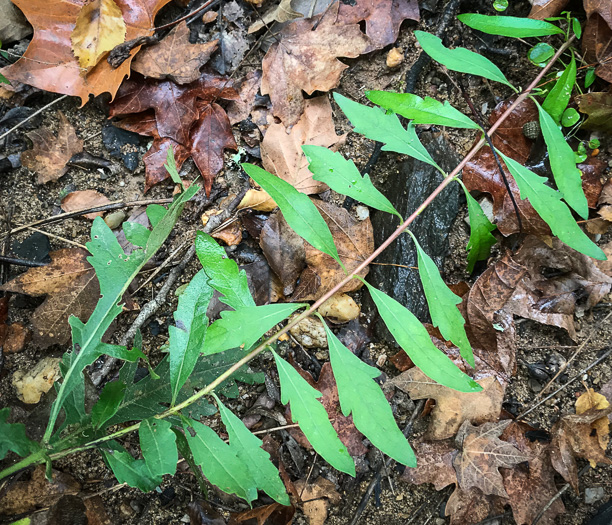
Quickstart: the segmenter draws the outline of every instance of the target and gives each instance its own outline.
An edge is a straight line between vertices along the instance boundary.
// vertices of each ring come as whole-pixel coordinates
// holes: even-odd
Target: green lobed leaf
[[[129,242],[139,247],[145,247],[148,241],[151,232],[142,224],[130,221],[123,221],[122,228],[126,238]]]
[[[467,200],[470,223],[470,237],[466,248],[469,252],[467,262],[467,272],[472,273],[476,262],[488,258],[492,246],[498,241],[491,233],[497,227],[491,223],[483,211],[477,200],[473,198],[465,186],[461,183],[463,189]]]
[[[189,427],[185,426],[185,434],[195,461],[202,469],[203,473],[210,482],[228,494],[235,494],[250,503],[257,498],[256,485],[250,474],[247,464],[236,455],[236,451],[227,444],[210,428],[191,419],[189,423],[195,432],[195,436],[191,434]]]
[[[330,360],[337,385],[340,404],[342,412],[346,417],[352,414],[354,424],[377,448],[400,463],[410,467],[417,467],[416,457],[407,440],[397,425],[390,406],[380,386],[373,380],[381,375],[381,371],[366,364],[341,343],[328,327],[326,323],[322,320],[326,331],[329,349]]]
[[[444,338],[454,343],[460,350],[461,355],[473,368],[475,365],[473,353],[464,328],[465,321],[456,305],[460,304],[462,300],[449,289],[444,282],[436,265],[430,257],[422,248],[413,234],[409,231],[417,249],[419,274],[427,301],[433,325],[438,328]]]
[[[243,347],[246,351],[253,346],[266,332],[285,319],[291,314],[306,305],[298,303],[280,303],[259,306],[245,307],[235,311],[221,311],[221,318],[213,322],[207,330],[203,350],[204,355],[209,355],[233,348]]]
[[[26,456],[41,449],[38,443],[28,438],[25,432],[25,425],[21,423],[6,423],[10,413],[10,407],[0,409],[0,460],[4,459],[8,451],[11,451],[22,457]]]
[[[414,33],[424,51],[434,60],[440,63],[451,70],[479,76],[505,84],[515,90],[514,88],[495,64],[483,56],[464,48],[447,49],[442,43],[441,39],[434,35],[420,31],[415,31]]]
[[[308,196],[298,191],[290,184],[259,167],[248,163],[243,163],[242,166],[245,172],[260,186],[268,193],[280,208],[284,218],[290,227],[299,235],[316,249],[331,256],[342,266],[332,235],[327,225],[317,209]]]
[[[558,34],[563,34],[563,30],[556,26],[546,21],[520,17],[504,16],[489,16],[478,14],[466,14],[459,14],[457,17],[461,22],[470,27],[488,34],[518,38],[523,38],[544,36]]]
[[[564,71],[548,94],[542,105],[542,107],[552,118],[558,125],[561,121],[561,118],[569,102],[576,80],[576,64],[573,54],[570,62]]]
[[[103,457],[113,472],[119,483],[126,483],[130,486],[139,489],[143,492],[149,492],[155,489],[162,481],[162,477],[153,477],[150,473],[146,464],[145,460],[140,459],[136,460],[133,456],[117,443],[113,442],[107,442],[102,450]]]
[[[220,400],[215,396],[221,417],[229,437],[230,446],[235,452],[238,458],[246,464],[250,475],[256,484],[257,489],[262,490],[281,505],[290,505],[290,501],[278,471],[271,461],[269,453],[261,448],[263,442],[254,435],[250,431],[239,418],[226,408]]]
[[[411,312],[398,302],[385,294],[368,283],[363,281],[368,288],[372,297],[385,324],[397,342],[406,352],[417,367],[430,378],[444,386],[463,392],[477,392],[482,390],[481,386],[457,367],[452,360],[436,347],[431,340],[427,330]]]
[[[324,147],[311,145],[301,146],[309,163],[309,169],[313,174],[314,180],[326,183],[330,188],[339,193],[350,197],[370,207],[389,213],[394,214],[403,220],[401,216],[385,196],[375,188],[367,173],[362,177],[359,171],[352,161],[344,158],[341,154]]]
[[[480,126],[454,107],[450,105],[448,101],[441,102],[430,97],[423,98],[410,93],[398,93],[383,91],[365,91],[366,96],[369,100],[385,109],[412,120],[413,124],[427,124],[466,129],[474,129],[481,130]]]
[[[126,387],[126,384],[120,381],[113,381],[105,385],[96,404],[93,407],[91,413],[91,422],[95,429],[99,429],[111,418],[116,414],[122,401],[123,401]]]
[[[372,140],[378,141],[383,143],[382,151],[392,151],[404,154],[426,163],[443,172],[419,140],[413,124],[409,123],[407,130],[403,127],[397,115],[386,112],[379,108],[365,106],[349,99],[335,92],[334,98],[353,126],[355,132],[359,133]]]
[[[551,168],[556,184],[564,199],[582,218],[587,219],[589,213],[587,200],[582,187],[582,173],[576,166],[574,152],[566,141],[562,132],[549,114],[538,105],[540,127],[548,149]]]
[[[174,433],[171,429],[171,423],[163,419],[149,418],[142,421],[139,428],[139,440],[142,453],[148,469],[153,478],[157,478],[166,474],[174,475],[178,460],[178,453],[176,443],[176,437]]]
[[[169,326],[169,343],[168,347],[170,370],[170,377],[172,393],[172,404],[174,404],[181,388],[193,370],[201,352],[208,325],[208,319],[205,314],[213,294],[213,288],[208,284],[209,276],[201,269],[192,279],[179,298],[177,309],[174,314],[175,326]]]
[[[561,200],[561,193],[546,185],[547,179],[539,176],[517,162],[498,151],[516,182],[519,188],[522,200],[527,198],[540,217],[549,225],[553,234],[570,247],[582,253],[599,260],[607,260],[606,255],[597,245],[593,243],[577,224],[568,208]]]
[[[165,215],[167,211],[165,207],[161,205],[157,204],[151,204],[146,209],[146,213],[152,228],[155,228],[160,221]]]
[[[321,393],[314,388],[288,363],[274,352],[273,353],[278,370],[281,389],[281,402],[285,404],[290,403],[291,417],[293,421],[299,423],[300,428],[317,453],[331,465],[339,471],[355,476],[355,465],[345,446],[339,438],[328,418],[326,410],[318,398],[322,397]]]
[[[224,249],[208,234],[198,231],[195,242],[196,252],[204,269],[210,280],[208,284],[224,296],[219,299],[229,306],[237,310],[243,307],[256,306],[249,290],[246,272],[240,270],[235,262],[228,257]]]

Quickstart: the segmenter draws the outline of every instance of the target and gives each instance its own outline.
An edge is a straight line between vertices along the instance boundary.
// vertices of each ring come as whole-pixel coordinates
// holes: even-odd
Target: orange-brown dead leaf
[[[335,484],[328,480],[322,477],[318,477],[314,482],[310,483],[305,480],[299,480],[294,483],[302,501],[301,506],[303,512],[308,519],[310,525],[324,525],[328,515],[328,508],[330,504],[337,505],[341,502],[341,495],[336,491]]]
[[[288,525],[292,523],[295,510],[294,506],[284,506],[277,503],[258,507],[239,513],[231,513],[228,525],[238,525],[244,523],[255,525],[252,520],[256,520],[256,525]]]
[[[593,388],[590,388],[577,399],[575,404],[576,414],[580,415],[592,409],[597,409],[599,410],[608,408],[610,404],[605,396],[599,393],[594,392]],[[601,449],[605,451],[607,448],[609,441],[609,422],[608,417],[603,417],[594,421],[591,426],[595,431],[597,435]],[[596,464],[593,460],[590,460],[592,468],[595,468]]]
[[[82,190],[69,193],[69,194],[61,200],[61,206],[64,211],[67,212],[100,206],[110,203],[110,200],[106,196],[99,192],[94,190]],[[88,219],[93,220],[97,217],[103,216],[104,212],[92,212],[82,216]]]
[[[565,7],[569,0],[533,0],[531,10],[529,14],[529,18],[541,20],[554,16],[558,16]]]

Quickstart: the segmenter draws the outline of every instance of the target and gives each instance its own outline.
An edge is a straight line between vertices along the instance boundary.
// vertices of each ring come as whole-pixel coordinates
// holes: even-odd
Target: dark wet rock
[[[49,256],[50,248],[51,248],[49,238],[45,235],[39,232],[35,232],[20,242],[14,241],[11,248],[12,252],[15,257],[30,261],[41,262],[52,262]]]
[[[409,267],[417,267],[417,257],[413,242],[408,234],[403,234],[378,258],[376,262],[403,266],[372,265],[367,280],[372,284],[404,305],[424,323],[430,320],[427,304],[417,270]],[[442,268],[445,256],[449,253],[448,235],[451,227],[459,211],[461,195],[459,185],[452,182],[412,224],[411,229],[425,252],[431,257],[438,267]],[[401,164],[399,172],[391,175],[380,189],[391,201],[402,216],[407,218],[427,198],[443,179],[442,175],[433,167],[413,159],[409,159]],[[422,133],[421,140],[436,162],[447,172],[455,168],[460,159],[452,147],[441,134]],[[372,220],[375,242],[377,247],[394,232],[399,223],[390,214],[375,211],[372,216]],[[394,340],[379,317],[375,328],[377,333],[383,339]],[[371,311],[373,307],[368,296],[366,304]]]
[[[13,108],[4,114],[0,120],[0,133],[4,133],[36,112],[36,109],[25,106]],[[21,127],[25,129],[33,129],[40,126],[42,117],[39,115],[24,123]]]
[[[112,157],[122,160],[128,170],[133,171],[136,169],[139,163],[139,155],[138,150],[140,143],[140,137],[138,134],[115,127],[110,123],[102,129],[102,141]]]

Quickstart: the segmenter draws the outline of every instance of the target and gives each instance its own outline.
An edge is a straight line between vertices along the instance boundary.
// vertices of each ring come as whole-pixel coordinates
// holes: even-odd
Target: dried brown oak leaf
[[[372,226],[369,217],[363,221],[358,221],[345,209],[320,200],[312,200],[330,229],[340,257],[349,273],[358,267],[374,250],[374,243]],[[316,300],[322,296],[343,280],[346,275],[336,261],[328,255],[317,250],[309,244],[304,243],[307,268],[303,271],[291,301],[307,301]],[[363,282],[353,279],[338,291],[346,293],[361,288]],[[363,278],[367,275],[368,271],[367,267],[357,274]]]
[[[579,111],[589,116],[583,124],[586,129],[601,131],[612,133],[612,92],[595,92],[576,96]]]
[[[565,7],[569,0],[534,0],[532,3],[532,7],[528,17],[534,19],[543,20],[550,17],[558,16]]]
[[[457,450],[453,441],[449,439],[447,440],[431,442],[422,441],[412,444],[417,460],[417,468],[406,468],[401,477],[402,480],[415,484],[432,483],[438,492],[448,485],[457,483],[457,479],[455,470],[453,466],[453,458],[457,454]]]
[[[64,344],[69,341],[71,333],[68,319],[72,314],[85,322],[93,311],[99,298],[99,284],[92,267],[87,261],[88,252],[79,248],[69,248],[55,251],[50,253],[52,261],[48,266],[32,268],[1,286],[0,290],[34,296],[48,295],[44,302],[37,307],[32,317],[34,343],[44,348],[57,344]]]
[[[359,456],[363,455],[367,452],[367,448],[362,443],[363,435],[358,431],[353,422],[352,416],[344,416],[341,412],[337,387],[330,363],[326,362],[323,366],[320,373],[318,381],[315,382],[312,376],[294,363],[292,364],[300,374],[312,387],[321,392],[322,396],[320,400],[325,408],[332,424],[342,442],[343,442],[351,456]],[[312,448],[306,437],[299,428],[290,428],[289,432],[299,444],[310,449]],[[289,412],[290,408],[289,406],[286,411]]]
[[[371,39],[371,44],[367,51],[377,50],[396,42],[402,22],[407,19],[416,21],[420,20],[418,2],[414,0],[356,0],[355,2],[345,3],[341,2],[338,14],[338,23],[351,24],[365,21],[367,36]]]
[[[496,421],[500,416],[504,394],[504,390],[496,378],[490,375],[477,381],[483,388],[481,392],[467,394],[452,389],[430,380],[420,369],[413,367],[387,382],[388,385],[393,385],[406,393],[413,399],[436,399],[436,404],[431,413],[431,420],[428,428],[427,439],[432,440],[442,440],[454,436],[465,421],[471,421],[475,423],[482,423],[490,421]]]
[[[68,171],[67,163],[73,155],[83,151],[83,141],[77,137],[74,127],[69,122],[62,112],[58,111],[59,125],[57,138],[48,128],[39,128],[27,134],[33,144],[33,148],[22,153],[21,160],[23,166],[37,173],[39,184],[57,180]]]
[[[95,190],[82,190],[69,193],[69,194],[61,200],[61,208],[66,212],[68,212],[101,206],[108,204],[110,201],[105,195]],[[82,216],[88,219],[93,220],[97,217],[103,216],[104,212],[92,212]]]
[[[157,45],[148,47],[138,54],[132,64],[132,69],[146,77],[162,80],[169,79],[178,84],[188,84],[197,80],[200,76],[200,68],[209,60],[211,55],[217,49],[218,39],[204,44],[190,44],[189,39],[189,30],[185,20],[178,25]]]
[[[582,42],[582,48],[585,59],[590,63],[600,64],[595,71],[596,75],[608,82],[612,82],[612,6],[608,0],[584,0],[584,6],[587,16],[587,22],[584,28]]]
[[[322,96],[305,101],[304,111],[298,122],[287,134],[284,124],[270,124],[261,144],[261,155],[264,168],[289,183],[300,192],[307,194],[317,194],[327,190],[328,186],[324,183],[313,179],[313,174],[308,168],[308,162],[302,150],[302,145],[315,145],[329,148],[334,151],[345,142],[346,135],[336,135],[331,105],[327,96]]]
[[[338,4],[336,1],[322,16],[299,20],[286,26],[277,36],[280,41],[273,44],[268,51],[262,62],[263,75],[261,83],[261,94],[269,94],[272,102],[274,115],[280,118],[285,126],[290,127],[297,123],[304,109],[304,99],[302,90],[311,95],[315,91],[329,91],[337,86],[342,73],[348,66],[339,61],[337,57],[355,58],[366,51],[370,43],[369,38],[362,33],[358,24],[337,25]]]
[[[612,413],[612,406],[604,409],[593,408],[579,415],[567,415],[561,418],[554,426],[551,432],[553,436],[550,451],[551,461],[554,468],[572,487],[578,494],[578,470],[575,458],[579,457],[597,463],[612,464],[611,460],[605,455],[605,450],[601,449],[600,437],[593,425],[596,421]]]
[[[14,64],[2,69],[2,73],[10,80],[34,86],[42,90],[80,97],[83,105],[88,101],[90,94],[95,96],[108,92],[114,97],[122,81],[130,72],[130,66],[133,56],[139,51],[141,46],[137,46],[130,52],[130,56],[116,69],[112,68],[106,60],[102,60],[88,72],[80,66],[72,50],[71,35],[82,7],[89,2],[85,0],[15,0],[15,4],[21,9],[34,29],[34,36],[23,57]],[[116,0],[126,25],[126,41],[153,34],[155,14],[171,0]]]
[[[459,485],[464,491],[473,488],[477,488],[485,494],[508,497],[499,468],[511,468],[515,465],[529,460],[531,455],[520,450],[508,442],[502,441],[499,437],[511,421],[506,420],[498,422],[486,423],[477,427],[473,426],[468,420],[463,423],[456,436],[456,443],[461,452],[453,461]]]
[[[484,520],[492,514],[499,514],[503,512],[504,502],[501,498],[483,494],[478,488],[473,488],[464,490],[457,486],[449,498],[445,508],[445,515],[450,517],[450,525],[470,525],[479,523]]]

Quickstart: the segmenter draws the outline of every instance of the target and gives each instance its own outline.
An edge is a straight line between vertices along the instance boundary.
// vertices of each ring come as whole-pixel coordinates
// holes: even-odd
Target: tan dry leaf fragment
[[[136,71],[147,77],[163,80],[169,79],[179,84],[186,84],[196,81],[200,76],[200,68],[206,63],[217,48],[218,40],[214,40],[203,44],[190,44],[189,39],[189,30],[185,21],[173,29],[158,45],[148,47],[137,55],[132,64],[132,70]]]
[[[256,32],[268,25],[269,25],[275,22],[283,23],[305,16],[300,12],[294,10],[291,5],[292,0],[281,0],[280,4],[274,8],[271,9],[262,15],[260,20],[256,20],[248,29],[249,34]]]
[[[59,179],[69,169],[65,166],[72,156],[83,151],[83,141],[77,137],[74,127],[69,122],[61,111],[58,111],[59,125],[57,138],[48,128],[40,128],[27,134],[33,144],[33,148],[22,153],[21,160],[23,166],[38,173],[37,183],[41,184]]]
[[[341,495],[336,491],[335,484],[322,477],[318,477],[314,482],[309,483],[305,480],[299,480],[294,483],[295,487],[300,495],[302,501],[301,506],[304,513],[308,519],[310,525],[324,525],[327,517],[329,504],[338,505],[341,501]]]
[[[429,426],[427,438],[431,440],[442,440],[454,436],[464,422],[469,421],[476,423],[483,423],[496,420],[500,417],[504,393],[503,388],[494,376],[485,377],[477,381],[483,388],[482,392],[472,393],[462,393],[430,380],[419,368],[413,367],[387,382],[405,392],[413,399],[436,399],[436,405],[433,409]]]
[[[88,70],[92,68],[108,53],[115,47],[125,41],[126,31],[126,25],[121,10],[114,0],[95,0],[83,6],[78,15],[74,29],[71,35],[72,49],[79,62],[80,66]]]
[[[32,268],[0,287],[0,290],[35,296],[47,295],[46,299],[35,311],[32,318],[34,343],[44,348],[56,344],[64,344],[69,341],[71,332],[68,319],[72,314],[85,322],[93,311],[99,297],[99,285],[93,269],[87,261],[88,252],[79,248],[69,248],[50,252],[52,262],[47,266]]]
[[[335,131],[331,105],[327,96],[321,96],[306,101],[304,105],[304,112],[295,126],[287,133],[283,124],[273,124],[269,126],[261,145],[262,162],[265,169],[289,183],[300,192],[307,194],[317,194],[327,190],[328,186],[324,183],[313,179],[313,175],[308,168],[308,162],[305,155],[301,149],[303,145],[315,145],[330,148],[334,151],[345,142],[346,134],[338,136]]]
[[[531,10],[528,16],[533,19],[543,20],[550,17],[558,16],[565,7],[569,0],[533,0]]]
[[[575,404],[576,414],[580,415],[592,409],[604,409],[609,408],[610,404],[605,396],[600,393],[596,393],[591,387],[577,399]],[[597,435],[601,449],[606,451],[609,441],[609,421],[607,416],[594,421],[591,425]],[[595,468],[596,464],[591,458],[590,462],[592,467]]]
[[[417,468],[406,468],[401,477],[402,480],[415,484],[432,483],[438,492],[448,485],[457,483],[457,478],[455,470],[453,466],[453,459],[457,452],[454,442],[448,438],[448,440],[429,442],[423,441],[416,443],[411,443],[414,449],[417,460]]]
[[[111,202],[106,196],[99,192],[94,190],[82,190],[69,193],[69,194],[61,200],[61,208],[66,212],[68,212],[105,205]],[[97,217],[102,217],[105,212],[94,212],[83,215],[86,219],[93,220]]]
[[[362,33],[358,24],[338,25],[336,21],[339,3],[335,2],[320,20],[316,17],[296,21],[285,27],[277,37],[281,41],[272,45],[265,56],[262,64],[263,74],[261,85],[261,93],[270,95],[274,114],[288,127],[296,124],[304,109],[304,99],[302,90],[311,95],[315,91],[329,91],[338,85],[342,73],[348,66],[339,61],[337,57],[355,58],[366,51],[370,43],[369,38]]]
[[[480,489],[484,494],[508,497],[499,468],[511,468],[515,465],[529,460],[531,455],[498,438],[511,421],[506,420],[498,422],[486,423],[478,427],[471,425],[469,421],[465,421],[457,433],[456,440],[457,445],[461,452],[453,461],[459,485],[464,491],[474,487]]]

